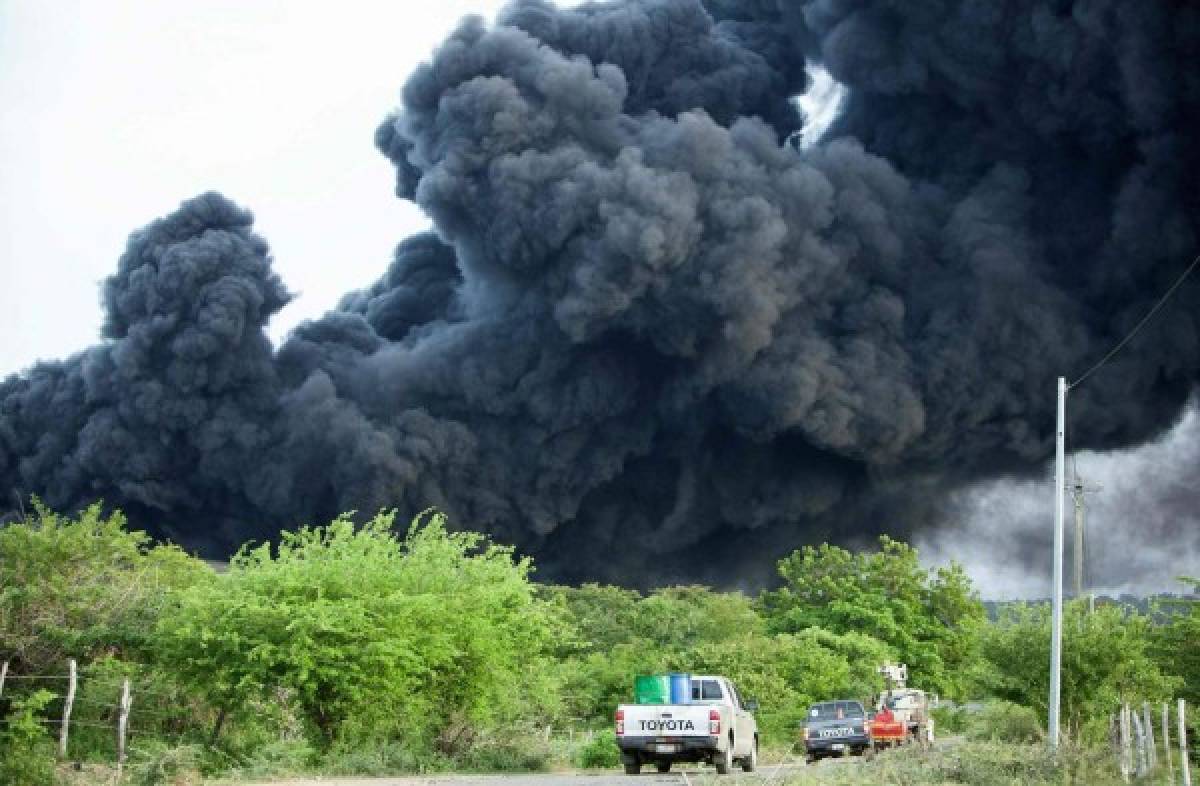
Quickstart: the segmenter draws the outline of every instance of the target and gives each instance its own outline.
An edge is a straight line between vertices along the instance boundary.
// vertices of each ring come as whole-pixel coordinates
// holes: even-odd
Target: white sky
[[[386,269],[394,244],[428,224],[416,207],[393,197],[393,167],[373,146],[373,130],[398,100],[403,81],[467,12],[493,18],[501,0],[439,0],[435,2],[345,0],[337,4],[291,0],[156,2],[149,0],[0,0],[0,377],[30,366],[37,359],[58,359],[96,342],[102,321],[99,283],[114,270],[128,234],[198,193],[217,189],[254,212],[258,231],[272,244],[276,269],[297,298],[270,326],[276,340],[302,319],[321,315],[347,291],[368,285]]]

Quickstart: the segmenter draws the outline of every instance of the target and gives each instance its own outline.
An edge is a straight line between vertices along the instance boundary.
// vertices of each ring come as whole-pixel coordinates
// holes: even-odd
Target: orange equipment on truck
[[[868,726],[873,748],[877,749],[901,745],[905,742],[908,735],[908,730],[904,722],[897,719],[891,709],[885,705],[869,722]]]

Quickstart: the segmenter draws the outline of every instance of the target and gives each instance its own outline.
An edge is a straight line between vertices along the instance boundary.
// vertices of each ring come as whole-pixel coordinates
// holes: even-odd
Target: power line
[[[1091,367],[1077,379],[1069,384],[1067,388],[1074,388],[1081,384],[1096,371],[1104,365],[1124,347],[1150,320],[1166,303],[1174,293],[1183,283],[1200,262],[1200,255],[1198,255],[1156,304],[1124,338],[1098,362]]]

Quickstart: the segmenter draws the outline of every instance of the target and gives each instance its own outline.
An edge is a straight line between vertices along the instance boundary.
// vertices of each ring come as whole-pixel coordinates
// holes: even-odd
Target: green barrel
[[[634,690],[636,704],[670,704],[670,678],[666,675],[637,675],[635,679]]]

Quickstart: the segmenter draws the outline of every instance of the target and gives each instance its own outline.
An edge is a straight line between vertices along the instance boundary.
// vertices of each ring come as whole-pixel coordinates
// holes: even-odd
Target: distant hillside
[[[1200,602],[1200,594],[1192,593],[1177,594],[1173,593],[1161,593],[1148,596],[1138,596],[1130,594],[1122,594],[1115,597],[1104,595],[1096,596],[1095,603],[1097,607],[1109,605],[1120,606],[1135,611],[1140,614],[1149,614],[1157,609],[1159,613],[1170,614],[1172,607],[1179,608],[1190,602]],[[1050,597],[1028,600],[983,601],[989,620],[996,621],[1004,609],[1012,606],[1050,604]]]

